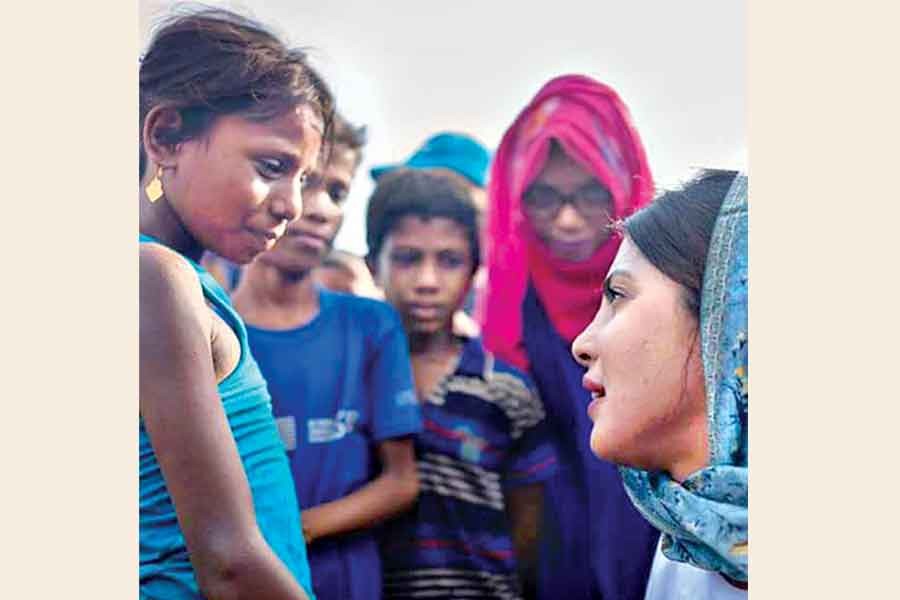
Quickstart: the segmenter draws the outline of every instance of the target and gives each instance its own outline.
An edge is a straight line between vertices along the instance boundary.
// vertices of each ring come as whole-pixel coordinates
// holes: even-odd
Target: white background
[[[368,125],[370,143],[347,204],[345,223],[335,243],[339,248],[365,253],[364,209],[372,184],[367,172],[371,165],[405,160],[426,137],[441,130],[463,131],[495,149],[504,131],[543,83],[557,74],[584,73],[614,87],[627,104],[644,143],[658,186],[672,185],[690,176],[694,166],[746,168],[746,9],[744,0],[619,0],[556,0],[551,2],[388,0],[306,1],[260,0],[240,2],[208,2],[257,17],[293,44],[311,48],[311,55],[336,94],[340,111],[354,123]],[[170,0],[141,0],[139,10],[141,45],[146,45],[154,18],[165,14]]]

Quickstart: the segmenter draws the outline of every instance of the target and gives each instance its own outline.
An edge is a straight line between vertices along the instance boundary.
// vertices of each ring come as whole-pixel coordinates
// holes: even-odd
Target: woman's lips
[[[579,261],[584,260],[590,256],[594,250],[594,244],[593,240],[589,239],[588,240],[572,241],[553,240],[548,242],[547,246],[553,252],[562,258],[573,261]]]
[[[582,383],[583,387],[587,390],[593,394],[596,393],[605,393],[605,389],[603,384],[593,379],[587,374],[583,376]]]
[[[591,379],[586,374],[583,378],[583,387],[588,390],[591,394],[592,401],[588,404],[587,411],[588,415],[592,420],[596,420],[596,412],[606,395],[606,393],[604,385]]]
[[[597,412],[599,408],[603,402],[603,397],[592,394],[592,401],[588,405],[587,409],[587,413],[589,417],[592,421],[596,421],[598,417]]]
[[[593,240],[592,238],[588,238],[569,240],[554,238],[549,243],[557,248],[571,251],[578,250],[588,247],[592,244]]]

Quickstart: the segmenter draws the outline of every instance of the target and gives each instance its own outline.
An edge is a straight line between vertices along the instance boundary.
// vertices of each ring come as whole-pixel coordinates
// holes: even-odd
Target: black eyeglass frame
[[[532,186],[522,195],[522,202],[524,210],[535,218],[543,220],[551,220],[557,216],[564,205],[569,204],[585,218],[592,219],[604,214],[611,218],[614,207],[614,200],[610,191],[602,185],[598,187],[596,183],[591,183],[571,193],[565,194],[550,186],[542,186],[546,190],[552,190],[554,197],[551,203],[544,206],[539,206],[532,200],[536,188]],[[605,194],[603,201],[591,200],[586,200],[585,189],[589,186],[593,186],[603,190]]]

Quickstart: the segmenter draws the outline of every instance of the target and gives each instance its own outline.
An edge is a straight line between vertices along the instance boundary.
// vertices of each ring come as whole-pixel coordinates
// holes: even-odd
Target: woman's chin
[[[633,453],[629,451],[630,446],[627,444],[623,445],[624,440],[616,438],[608,428],[604,428],[595,421],[594,427],[592,429],[590,439],[590,448],[593,454],[597,457],[608,462],[621,466],[643,469],[648,469],[647,465],[641,464],[641,460],[633,460],[636,458]]]
[[[590,442],[590,447],[593,454],[599,458],[609,461],[614,462],[613,457],[615,454],[614,449],[610,447],[607,433],[601,430],[596,421],[591,431]]]
[[[545,243],[551,253],[559,259],[574,263],[584,262],[590,259],[594,254],[599,246],[595,240],[585,240],[577,242],[568,242],[552,239],[548,239]]]

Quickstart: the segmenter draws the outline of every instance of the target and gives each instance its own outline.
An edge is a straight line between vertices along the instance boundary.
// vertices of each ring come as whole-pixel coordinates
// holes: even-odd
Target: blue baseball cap
[[[485,187],[488,167],[490,162],[490,152],[481,144],[469,136],[458,133],[443,132],[430,137],[405,163],[377,166],[370,169],[370,176],[376,181],[383,175],[399,167],[403,167],[423,169],[428,168],[445,168],[460,174],[479,187]]]

